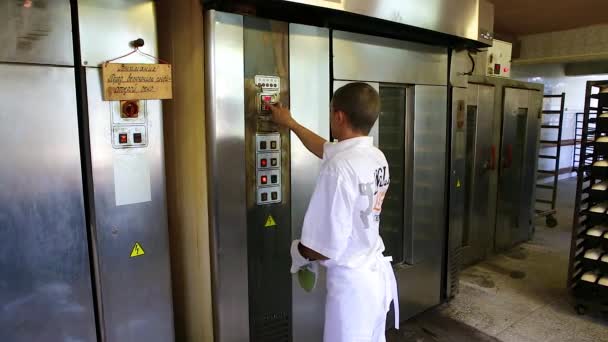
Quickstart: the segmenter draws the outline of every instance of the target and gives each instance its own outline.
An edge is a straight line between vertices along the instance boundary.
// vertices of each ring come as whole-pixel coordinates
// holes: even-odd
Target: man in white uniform
[[[366,83],[350,83],[337,90],[332,100],[330,119],[332,136],[340,142],[331,143],[297,123],[292,117],[288,109],[278,106],[272,106],[272,118],[274,122],[292,130],[309,150],[323,160],[318,180],[304,220],[301,241],[296,240],[292,245],[292,274],[318,260],[327,270],[327,299],[325,312],[324,342],[385,342],[386,315],[394,299],[396,328],[398,321],[397,288],[389,257],[383,257],[384,245],[379,233],[379,225],[382,203],[390,183],[388,163],[382,152],[373,146],[373,138],[368,135],[379,115],[380,100],[377,91]]]

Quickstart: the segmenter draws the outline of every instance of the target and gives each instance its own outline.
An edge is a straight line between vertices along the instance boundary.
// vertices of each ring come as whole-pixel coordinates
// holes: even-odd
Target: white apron
[[[399,311],[397,286],[391,263],[392,257],[380,257],[371,267],[355,269],[337,266],[328,267],[327,274],[327,298],[325,311],[324,342],[385,342],[386,318],[390,307],[390,303],[394,301],[395,317],[395,327],[399,328]]]

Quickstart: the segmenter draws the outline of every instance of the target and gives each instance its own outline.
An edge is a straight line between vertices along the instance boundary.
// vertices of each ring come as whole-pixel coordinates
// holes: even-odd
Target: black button
[[[260,149],[263,150],[267,149],[267,142],[265,141],[260,141]]]
[[[142,143],[142,134],[140,133],[134,133],[133,135],[133,139],[134,143]]]
[[[276,192],[272,192],[271,195],[271,199],[273,200],[277,200],[278,198],[278,193]]]
[[[268,193],[262,193],[261,196],[261,201],[267,201],[268,199]]]
[[[120,133],[119,136],[119,143],[122,144],[126,144],[128,140],[127,135],[126,133]]]
[[[271,161],[271,166],[277,166],[278,160],[277,162],[277,158],[272,158]]]
[[[271,175],[271,183],[276,184],[278,182],[278,178],[277,175]]]
[[[271,141],[271,145],[270,143],[271,149],[276,149],[277,147],[277,142],[275,141]]]

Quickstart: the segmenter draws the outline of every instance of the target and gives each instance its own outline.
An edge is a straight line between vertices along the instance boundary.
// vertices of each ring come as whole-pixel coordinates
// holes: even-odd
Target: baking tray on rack
[[[608,179],[608,160],[598,160],[592,164],[591,173],[592,177],[596,178],[597,179]]]

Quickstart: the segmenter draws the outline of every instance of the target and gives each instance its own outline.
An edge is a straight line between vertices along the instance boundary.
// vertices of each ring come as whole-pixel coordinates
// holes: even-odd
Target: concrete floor
[[[561,180],[559,185],[557,217],[559,225],[555,228],[544,227],[544,220],[538,220],[534,239],[506,253],[499,255],[461,271],[460,293],[450,302],[426,313],[405,325],[398,333],[392,332],[388,338],[389,342],[412,341],[420,342],[435,341],[468,341],[541,342],[576,342],[608,341],[608,321],[593,313],[583,316],[577,315],[573,308],[572,299],[566,289],[573,208],[576,179]]]

